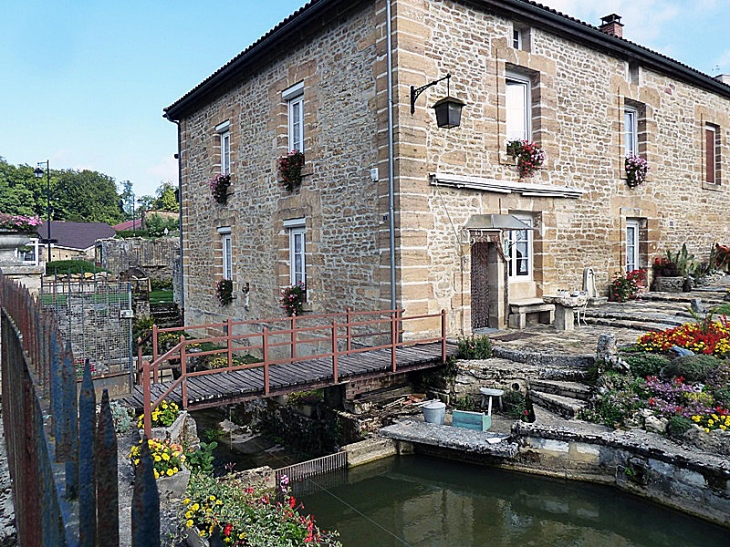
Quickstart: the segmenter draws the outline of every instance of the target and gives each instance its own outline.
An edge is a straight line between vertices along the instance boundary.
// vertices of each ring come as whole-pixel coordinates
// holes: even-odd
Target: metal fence
[[[23,287],[0,274],[2,398],[2,414],[8,452],[9,469],[12,481],[19,544],[25,546],[119,546],[119,523],[116,438],[106,389],[102,397],[101,409],[97,419],[95,395],[89,366],[85,367],[81,393],[77,399],[77,385],[71,343],[64,344],[56,317]],[[131,534],[133,547],[159,546],[159,498],[149,450],[144,442],[134,485]]]
[[[92,375],[130,374],[133,364],[133,347],[132,334],[133,312],[131,282],[109,281],[101,275],[94,275],[87,279],[72,280],[58,277],[51,281],[46,281],[41,285],[40,300],[44,307],[53,310],[64,339],[70,342],[75,358],[75,365],[79,378],[86,362],[90,363]]]

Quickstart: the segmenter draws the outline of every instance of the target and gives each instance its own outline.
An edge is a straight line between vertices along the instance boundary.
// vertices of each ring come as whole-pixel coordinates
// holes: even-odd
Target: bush
[[[667,431],[668,435],[675,438],[680,437],[690,428],[692,424],[692,420],[686,417],[682,416],[672,416],[669,420],[667,427]]]
[[[672,378],[682,376],[689,382],[703,382],[707,379],[709,374],[718,368],[723,362],[711,355],[688,355],[690,356],[680,357],[671,361],[662,369],[661,374],[664,378]]]
[[[169,290],[173,290],[173,278],[160,279],[156,279],[152,278],[154,279],[150,279],[151,290],[154,291]]]
[[[93,262],[85,260],[59,260],[57,261],[53,261],[46,264],[46,271],[47,275],[74,275],[86,273],[105,272],[107,271],[101,267],[97,267]]]
[[[210,442],[201,442],[199,450],[191,450],[186,453],[186,466],[193,474],[197,474],[201,473],[207,475],[212,475],[214,470],[213,462],[214,458],[213,451],[217,448],[218,444],[215,440]]]
[[[471,336],[466,338],[459,338],[458,342],[457,359],[474,360],[487,359],[491,357],[492,349],[492,343],[488,336]]]
[[[512,390],[510,391],[505,391],[502,400],[504,411],[511,417],[518,419],[524,419],[527,411],[527,400],[522,391]]]
[[[661,370],[669,364],[670,360],[666,357],[662,355],[644,353],[626,356],[624,359],[629,365],[634,376],[638,378],[645,378],[648,376],[655,376],[659,374]]]

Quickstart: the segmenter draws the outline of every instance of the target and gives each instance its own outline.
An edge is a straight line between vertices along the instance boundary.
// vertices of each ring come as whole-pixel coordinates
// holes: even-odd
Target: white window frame
[[[290,284],[293,286],[300,282],[306,286],[307,281],[306,278],[306,227],[304,218],[297,218],[284,221],[284,227],[288,229],[289,241]]]
[[[625,155],[638,155],[638,117],[639,113],[637,108],[632,106],[626,105],[624,108],[624,141]]]
[[[504,249],[507,260],[508,276],[510,281],[515,282],[531,281],[533,277],[533,230],[529,229],[523,230],[509,230],[505,235]],[[533,226],[533,216],[524,214],[514,214],[513,216],[525,224],[531,227]],[[522,245],[526,243],[526,257],[518,257],[513,254],[512,250]],[[518,273],[518,260],[527,265],[525,273]]]
[[[226,175],[230,174],[230,122],[227,121],[215,127],[220,139],[220,170],[222,174]]]
[[[513,27],[513,39],[512,44],[514,49],[523,50],[523,32],[521,28],[517,27]]]
[[[283,100],[287,102],[288,150],[291,151],[297,150],[303,153],[305,152],[304,137],[304,84],[301,82],[283,91],[282,96]]]
[[[627,273],[640,268],[640,224],[639,220],[631,219],[627,219],[626,224],[626,241],[625,245],[626,255],[626,262],[625,269]]]
[[[531,140],[532,128],[532,119],[531,92],[532,82],[530,78],[524,75],[509,72],[506,74],[505,91],[505,126],[507,142],[514,140]],[[515,123],[515,112],[521,119],[519,123]]]
[[[233,280],[232,244],[231,229],[230,227],[222,227],[217,229],[221,237],[222,259],[223,278]]]

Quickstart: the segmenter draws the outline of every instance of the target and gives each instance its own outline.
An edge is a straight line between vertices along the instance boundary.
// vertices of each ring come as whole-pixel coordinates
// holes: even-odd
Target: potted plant
[[[229,279],[220,279],[216,284],[216,296],[222,306],[226,306],[232,302],[234,298],[233,291],[233,281]]]
[[[645,182],[648,169],[648,162],[643,158],[634,154],[628,154],[625,159],[625,164],[626,180],[627,184],[630,188],[634,188]]]
[[[278,162],[279,176],[283,184],[288,191],[292,191],[296,187],[300,186],[302,179],[302,171],[305,161],[305,157],[303,153],[297,150],[293,150],[286,155],[279,158]]]
[[[532,141],[524,140],[512,140],[507,143],[507,154],[516,159],[519,172],[520,179],[532,176],[543,163],[545,159],[545,152]]]
[[[218,174],[209,180],[209,185],[212,197],[218,204],[226,204],[228,195],[228,190],[231,183],[231,178],[230,174]]]

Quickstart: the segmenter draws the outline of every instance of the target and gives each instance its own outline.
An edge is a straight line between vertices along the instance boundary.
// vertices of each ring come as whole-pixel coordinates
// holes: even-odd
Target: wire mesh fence
[[[131,373],[133,365],[132,325],[133,321],[132,290],[131,283],[124,281],[109,281],[101,275],[94,275],[88,278],[73,279],[57,277],[50,281],[46,281],[41,285],[40,297],[43,307],[52,309],[56,314],[58,325],[66,340],[71,343],[77,374],[80,378],[85,362],[89,361],[93,375],[99,375]]]

